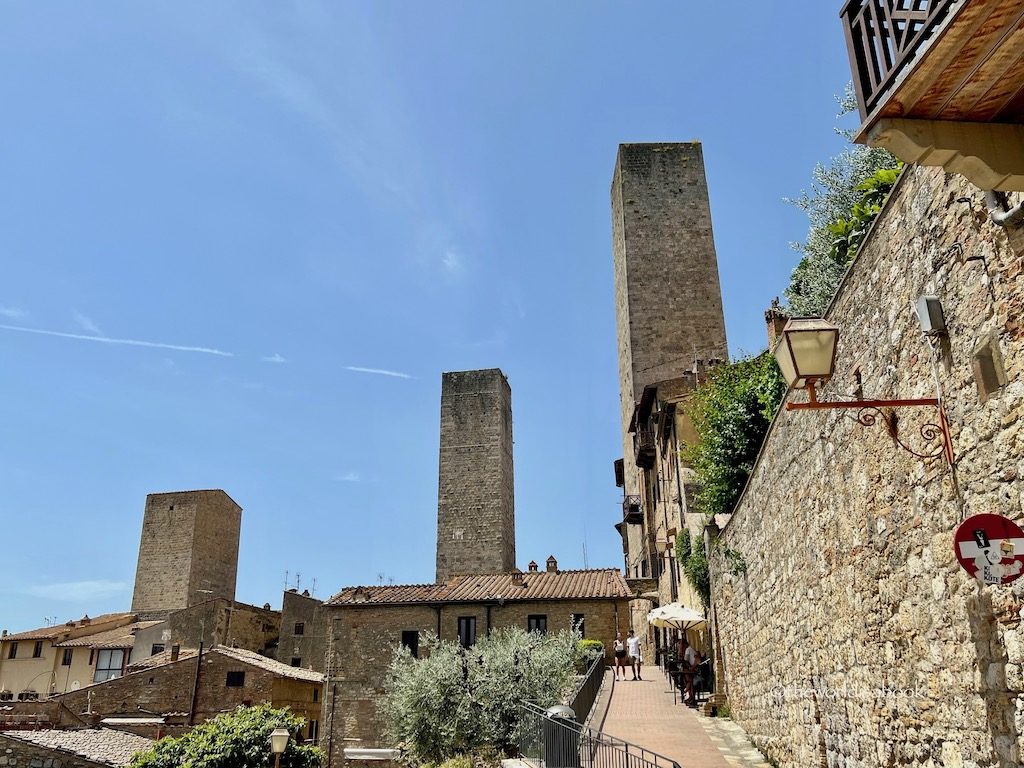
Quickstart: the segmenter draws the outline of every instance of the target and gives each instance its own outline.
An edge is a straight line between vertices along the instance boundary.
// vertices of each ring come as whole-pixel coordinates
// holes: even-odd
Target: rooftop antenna
[[[300,572],[296,572],[296,581],[295,586],[296,590],[299,590],[301,585],[301,574]]]
[[[284,590],[287,591],[289,587],[289,571],[287,570],[285,571],[284,586]]]
[[[312,583],[310,591],[310,596],[314,596],[315,594],[316,584],[317,580],[315,577],[312,579]]]

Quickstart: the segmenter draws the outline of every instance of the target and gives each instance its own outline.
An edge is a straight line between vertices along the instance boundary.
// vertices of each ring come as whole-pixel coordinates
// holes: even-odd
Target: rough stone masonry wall
[[[1009,587],[980,587],[954,560],[952,535],[962,516],[991,511],[1021,522],[1024,466],[1024,287],[1020,233],[1003,231],[988,220],[980,193],[961,178],[930,169],[908,168],[863,247],[827,317],[842,329],[835,376],[821,394],[826,401],[854,394],[854,371],[859,366],[865,398],[933,397],[936,388],[928,348],[909,305],[925,292],[940,295],[950,336],[939,347],[938,379],[945,395],[957,458],[955,474],[962,501],[942,460],[922,461],[895,447],[883,426],[860,426],[844,411],[779,412],[745,493],[722,535],[722,545],[741,554],[747,572],[730,574],[720,550],[713,561],[713,600],[733,716],[768,755],[784,766],[1019,766],[1024,728],[1024,634],[1021,630],[1024,579]],[[994,340],[1002,354],[1009,384],[983,402],[971,371],[974,350],[986,340]],[[920,446],[917,424],[932,411],[900,412],[900,436]]]
[[[515,543],[511,390],[503,373],[497,369],[443,373],[442,379],[436,567],[436,581],[443,584],[451,575],[508,572],[515,568]]]
[[[728,359],[723,309],[701,143],[700,142],[620,144],[611,187],[612,240],[625,486],[626,495],[643,495],[642,472],[636,467],[632,435],[628,431],[634,407],[646,385],[679,376],[694,367],[694,359]],[[631,576],[644,557],[645,529],[627,525],[627,576]]]
[[[108,764],[95,762],[79,756],[68,753],[31,744],[13,737],[0,734],[0,768],[109,768]]]

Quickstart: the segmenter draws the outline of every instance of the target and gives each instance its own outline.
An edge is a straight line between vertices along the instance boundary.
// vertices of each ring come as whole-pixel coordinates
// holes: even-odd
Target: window
[[[90,653],[88,665],[93,667],[94,661],[94,657],[95,653],[93,649],[90,649]]]
[[[578,630],[581,637],[586,637],[585,626],[585,615],[581,613],[574,613],[571,618],[572,628]]]
[[[124,656],[124,649],[111,649],[109,650],[99,650],[96,655],[96,669],[93,677],[94,682],[101,682],[119,677],[123,674]]]
[[[320,692],[319,688],[314,688],[313,690],[312,699],[315,704],[319,701],[319,692]]]
[[[9,701],[13,700],[13,692],[8,690],[0,691],[0,701]]]
[[[165,649],[165,644],[161,643],[155,643],[157,644],[152,644],[151,649],[150,656],[155,655],[164,651]]]
[[[19,693],[17,697],[19,701],[37,701],[39,698],[39,694],[35,691],[27,690]]]
[[[304,635],[304,622],[297,622],[294,626],[294,635]]]
[[[401,645],[408,648],[413,658],[418,658],[418,630],[406,630],[401,632]]]
[[[546,615],[528,615],[527,628],[528,632],[534,632],[547,633],[547,619]]]
[[[8,654],[8,659],[15,659],[17,655],[18,646],[18,642],[16,641],[11,643]]]
[[[39,658],[42,656],[43,648],[43,641],[36,641],[34,645],[32,658]]]
[[[61,665],[64,666],[70,666],[72,662],[73,650],[72,648],[67,648],[63,650]]]
[[[465,648],[473,647],[476,641],[476,616],[465,616],[458,618],[458,634],[460,645]]]
[[[228,671],[226,677],[226,687],[243,687],[245,679],[245,671]]]
[[[301,665],[301,658],[299,657],[292,657],[291,660],[291,666],[294,667],[300,667]]]
[[[319,729],[317,720],[309,720],[309,740],[315,742],[318,738]]]

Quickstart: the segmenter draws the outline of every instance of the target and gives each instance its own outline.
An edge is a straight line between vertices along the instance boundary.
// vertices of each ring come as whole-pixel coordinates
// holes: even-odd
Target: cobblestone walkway
[[[761,755],[750,743],[742,729],[730,720],[706,717],[678,702],[674,704],[671,688],[658,667],[644,667],[642,681],[613,681],[611,673],[606,673],[605,684],[590,726],[673,759],[683,768],[770,768]]]

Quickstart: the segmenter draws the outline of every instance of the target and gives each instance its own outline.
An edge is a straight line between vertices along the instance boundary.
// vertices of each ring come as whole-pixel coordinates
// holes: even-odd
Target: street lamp
[[[786,403],[786,410],[854,409],[859,411],[856,419],[861,425],[874,426],[880,415],[894,441],[902,448],[921,459],[935,458],[943,454],[951,467],[955,461],[948,421],[940,398],[899,399],[895,400],[863,400],[823,402],[818,400],[816,386],[829,380],[834,372],[839,329],[821,318],[796,318],[788,321],[773,351],[781,372],[790,389],[807,389],[808,401],[804,403]],[[920,429],[921,436],[928,443],[941,439],[941,445],[929,454],[915,451],[898,437],[896,416],[881,409],[922,406],[936,408],[940,423],[926,423]]]
[[[289,732],[286,728],[280,727],[275,729],[270,733],[271,746],[271,750],[274,755],[275,761],[275,768],[280,768],[280,763],[281,755],[286,749],[290,736]]]

